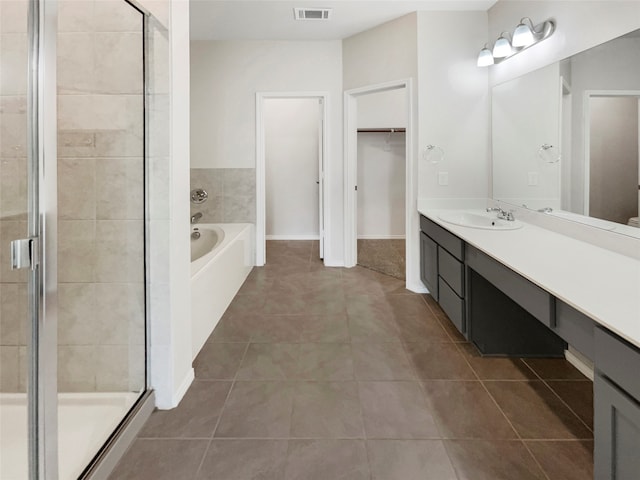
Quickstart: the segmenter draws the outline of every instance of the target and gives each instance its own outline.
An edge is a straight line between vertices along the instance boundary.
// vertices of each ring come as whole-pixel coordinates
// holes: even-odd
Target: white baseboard
[[[566,360],[588,378],[593,381],[594,379],[594,373],[593,364],[587,359],[583,357],[580,353],[569,347],[569,349],[565,351],[565,356]]]
[[[327,267],[340,267],[344,268],[345,267],[344,262],[329,260],[325,258],[324,261],[324,266]]]
[[[406,235],[359,235],[358,234],[357,239],[370,240],[380,240],[391,239],[402,240],[406,239]]]
[[[194,370],[195,369],[191,368],[174,394],[172,398],[172,408],[176,407],[180,402],[186,393],[195,378]],[[159,405],[158,408],[162,408]]]
[[[406,288],[411,291],[415,293],[429,293],[425,286],[421,283],[417,283],[407,282]]]
[[[266,235],[265,238],[267,240],[319,240],[319,235]]]

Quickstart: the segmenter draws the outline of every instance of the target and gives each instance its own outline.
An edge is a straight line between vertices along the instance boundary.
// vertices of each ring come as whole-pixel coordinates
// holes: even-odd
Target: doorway
[[[412,88],[410,80],[402,80],[345,91],[345,266],[350,267],[363,263],[370,264],[369,258],[360,258],[371,254],[364,248],[368,236],[380,237],[393,249],[391,240],[400,240],[404,247],[404,253],[400,247],[393,253],[372,252],[371,255],[392,255],[404,257],[404,276],[408,290],[419,292],[425,291],[419,280],[418,263],[419,256],[416,177],[413,147],[413,123]],[[367,203],[371,197],[362,189],[367,187],[367,176],[374,179],[377,168],[367,162],[366,140],[378,145],[384,154],[391,154],[388,159],[402,162],[404,168],[393,168],[387,171],[385,182],[387,198],[376,198],[388,211],[382,220],[387,226],[375,233],[367,232]],[[393,109],[398,113],[385,119]],[[393,207],[399,203],[403,204],[401,208]],[[387,161],[387,170],[393,165]],[[398,228],[398,218],[403,227]],[[378,96],[379,102],[372,101]]]
[[[256,265],[261,266],[267,262],[267,241],[296,241],[317,242],[313,249],[318,258],[324,259],[325,221],[325,197],[324,192],[327,143],[326,109],[328,93],[258,93],[256,108],[257,159],[256,170],[257,205],[256,226]]]
[[[623,224],[637,222],[640,208],[640,195],[639,191],[640,175],[640,91],[592,91],[585,94],[585,153],[585,215]]]
[[[364,267],[406,281],[405,217],[406,177],[406,106],[404,102],[405,89],[396,89],[362,96],[357,99],[358,116],[357,145],[357,264]]]

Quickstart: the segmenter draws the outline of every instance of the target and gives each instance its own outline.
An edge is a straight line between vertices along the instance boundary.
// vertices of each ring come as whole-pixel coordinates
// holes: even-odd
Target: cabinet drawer
[[[594,478],[600,480],[637,480],[640,469],[640,457],[638,453],[640,449],[640,404],[632,399],[601,375],[596,374],[594,381]]]
[[[609,378],[632,396],[640,401],[640,362],[640,350],[601,327],[595,327],[595,368]]]
[[[590,360],[594,359],[594,332],[595,324],[593,320],[561,301],[556,299],[555,312],[555,324],[552,329],[570,345],[574,347]]]
[[[464,311],[464,300],[457,295],[446,282],[439,278],[439,303],[441,307],[460,332],[465,333],[466,329]]]
[[[467,244],[466,249],[466,259],[467,265],[504,293],[528,312],[547,326],[552,328],[554,298],[546,291],[477,249]]]
[[[461,261],[464,261],[464,242],[460,239],[424,216],[420,216],[420,226],[422,231],[424,232],[436,242],[456,258]]]
[[[455,292],[458,296],[464,298],[464,264],[459,261],[445,250],[439,247],[438,254],[438,274]]]
[[[437,301],[438,299],[438,248],[436,243],[424,233],[420,232],[420,238],[421,258],[420,262],[421,272],[421,279],[427,288],[432,297]]]

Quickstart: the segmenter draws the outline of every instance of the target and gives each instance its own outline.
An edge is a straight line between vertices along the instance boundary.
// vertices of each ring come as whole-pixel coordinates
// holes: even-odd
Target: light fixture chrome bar
[[[490,63],[487,58],[490,51],[486,45],[481,51],[478,60],[478,66],[489,66],[493,64],[498,64],[529,48],[550,37],[555,31],[556,26],[553,20],[550,19],[533,27],[532,32],[534,40],[531,44],[523,46],[515,46],[511,43],[511,53],[503,57],[497,57],[493,55],[493,63]],[[499,39],[505,38],[503,32]]]
[[[494,60],[495,64],[498,64],[529,48],[550,37],[554,33],[555,29],[555,22],[552,20],[548,20],[534,27],[533,32],[535,40],[532,44],[522,47],[512,47],[512,53],[504,58],[498,58]]]

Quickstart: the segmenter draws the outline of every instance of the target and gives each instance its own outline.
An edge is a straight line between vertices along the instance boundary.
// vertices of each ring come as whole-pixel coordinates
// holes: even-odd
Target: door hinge
[[[35,270],[38,264],[38,237],[30,237],[32,238],[20,239],[11,241],[11,270],[26,269]]]

